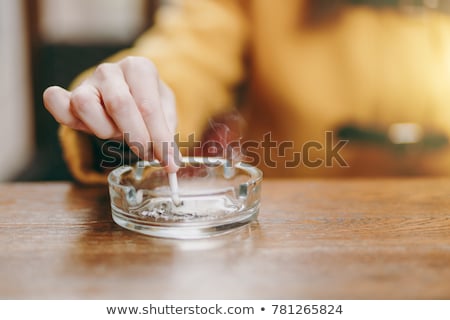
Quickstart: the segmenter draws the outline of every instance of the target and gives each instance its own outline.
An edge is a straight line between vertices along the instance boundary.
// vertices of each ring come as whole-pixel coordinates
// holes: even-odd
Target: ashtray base
[[[243,214],[241,214],[233,219],[230,219],[225,222],[220,222],[205,224],[189,225],[185,224],[176,226],[170,225],[158,225],[130,219],[118,210],[112,209],[112,217],[115,223],[126,229],[146,235],[161,238],[184,239],[202,239],[227,234],[245,226],[256,219],[259,212],[259,207],[255,207]]]

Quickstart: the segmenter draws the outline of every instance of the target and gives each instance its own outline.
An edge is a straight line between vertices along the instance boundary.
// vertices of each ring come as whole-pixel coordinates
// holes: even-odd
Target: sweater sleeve
[[[174,1],[169,5],[160,8],[157,14],[155,25],[138,39],[134,46],[111,57],[106,61],[117,61],[127,56],[142,56],[151,59],[157,66],[160,76],[173,90],[177,101],[178,127],[177,131],[180,136],[180,141],[185,141],[190,134],[200,135],[205,128],[207,121],[217,113],[226,112],[234,102],[233,89],[244,77],[243,56],[247,40],[247,21],[239,0],[197,0],[195,1]],[[105,184],[108,171],[101,168],[98,163],[100,159],[94,138],[65,126],[61,126],[59,133],[65,159],[69,169],[76,180],[86,184]],[[72,87],[78,84],[93,71],[88,69],[73,82]]]

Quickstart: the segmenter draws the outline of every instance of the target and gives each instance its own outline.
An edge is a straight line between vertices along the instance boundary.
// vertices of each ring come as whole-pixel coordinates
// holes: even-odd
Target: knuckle
[[[158,74],[158,71],[156,65],[150,60],[146,58],[137,56],[128,56],[122,60],[122,62],[125,67],[125,68],[134,69],[139,68],[140,70],[144,70],[149,73],[155,76],[159,75]]]
[[[118,94],[108,97],[108,102],[106,106],[107,111],[111,114],[118,115],[123,114],[128,108],[128,103],[127,98],[123,96]]]
[[[72,109],[77,113],[84,113],[88,111],[91,104],[92,104],[92,100],[89,94],[84,90],[75,90],[72,94],[71,98],[71,102],[70,104]]]
[[[142,100],[137,104],[139,111],[144,119],[153,116],[155,112],[156,111],[153,103],[149,100]]]
[[[146,58],[139,56],[128,56],[121,61],[126,65],[132,66],[144,64],[150,62],[150,60]]]
[[[148,59],[144,65],[146,71],[153,76],[158,77],[159,77],[158,70],[155,64],[149,60]]]
[[[94,75],[100,78],[101,79],[105,79],[107,78],[115,71],[116,67],[113,63],[103,63],[99,65],[98,65],[96,69],[95,70]]]

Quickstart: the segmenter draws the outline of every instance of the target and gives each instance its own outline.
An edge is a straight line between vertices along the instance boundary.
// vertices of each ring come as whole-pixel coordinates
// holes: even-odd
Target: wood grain
[[[109,199],[105,188],[83,188],[67,183],[0,184],[0,299],[65,299],[69,298],[104,299],[318,299],[450,299],[450,179],[425,179],[329,180],[266,180],[263,184],[263,201],[258,221],[231,234],[210,239],[190,241],[155,239],[125,230],[114,224],[110,216]]]

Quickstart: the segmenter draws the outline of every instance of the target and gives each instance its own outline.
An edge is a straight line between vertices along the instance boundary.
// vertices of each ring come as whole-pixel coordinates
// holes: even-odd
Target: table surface
[[[85,188],[68,183],[16,183],[0,185],[0,298],[25,299],[326,299],[450,299],[450,179],[428,178],[423,179],[285,180],[264,180],[263,185],[262,204],[258,221],[227,235],[201,240],[172,240],[153,238],[122,229],[111,220],[107,188]]]

